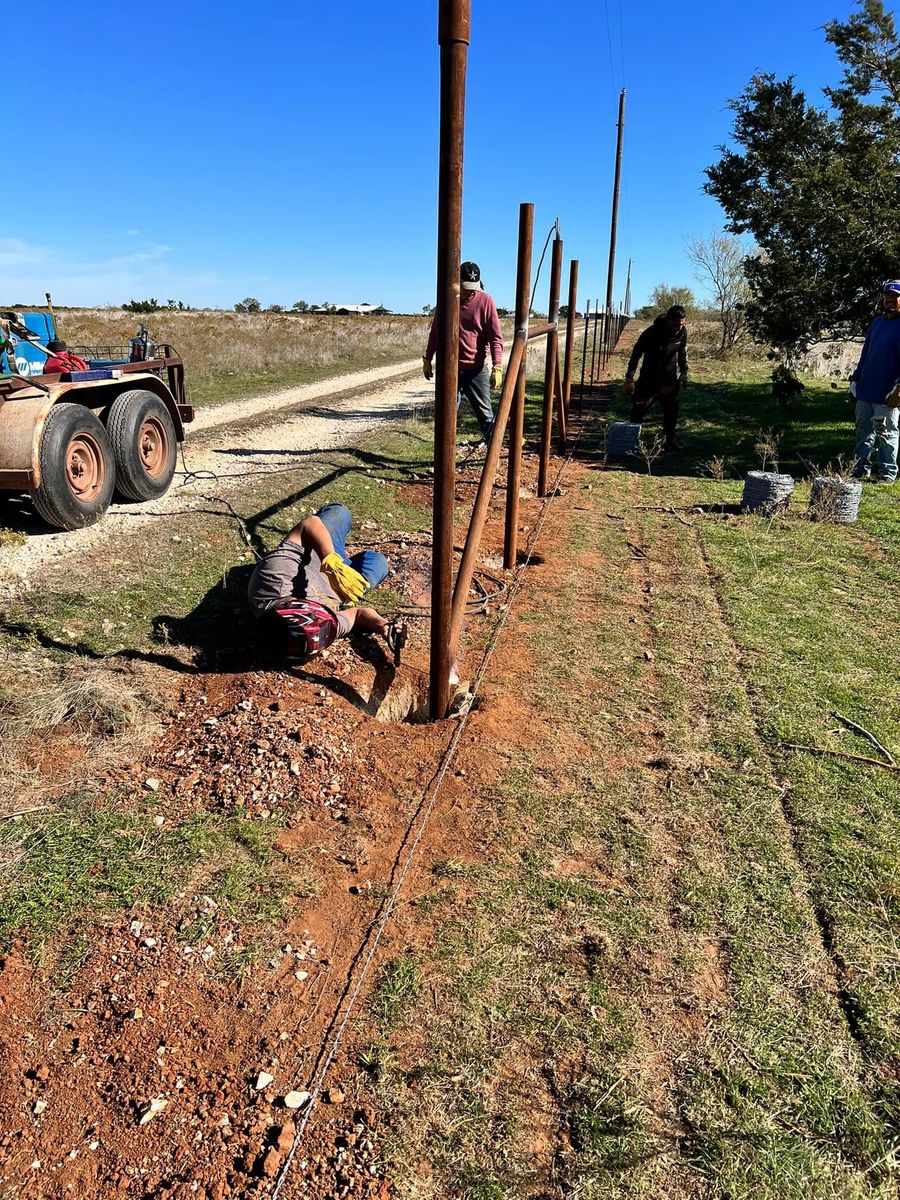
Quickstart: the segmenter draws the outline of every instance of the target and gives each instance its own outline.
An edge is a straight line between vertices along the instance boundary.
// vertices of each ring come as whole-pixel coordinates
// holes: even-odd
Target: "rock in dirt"
[[[282,1154],[287,1154],[292,1147],[295,1134],[295,1127],[291,1124],[287,1124],[276,1128],[274,1139],[274,1147]]]
[[[146,779],[144,782],[144,789],[151,792],[158,792],[162,782],[157,778],[151,778]]]
[[[40,1099],[33,1104],[33,1113],[38,1116],[45,1112],[48,1106],[48,1101]]]
[[[282,1156],[275,1147],[270,1147],[264,1154],[259,1168],[262,1175],[267,1178],[273,1178],[276,1176],[282,1160]]]
[[[254,1088],[259,1091],[264,1089],[270,1085],[274,1080],[274,1076],[265,1071],[260,1071],[255,1081]]]
[[[324,1097],[327,1103],[337,1105],[342,1104],[345,1099],[345,1095],[340,1087],[335,1086],[327,1090]]]
[[[156,1097],[151,1099],[141,1106],[138,1111],[139,1115],[138,1124],[142,1126],[148,1123],[168,1106],[168,1100],[161,1097]]]
[[[307,1091],[292,1090],[285,1095],[283,1099],[284,1106],[289,1109],[299,1109],[308,1103],[312,1095]]]

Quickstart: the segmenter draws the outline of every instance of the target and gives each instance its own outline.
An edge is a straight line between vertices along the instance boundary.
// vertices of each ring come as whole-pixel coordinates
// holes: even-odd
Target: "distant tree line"
[[[154,313],[160,311],[193,311],[192,307],[179,300],[169,299],[163,303],[154,298],[149,298],[142,300],[132,299],[121,306],[124,311],[140,314]]]

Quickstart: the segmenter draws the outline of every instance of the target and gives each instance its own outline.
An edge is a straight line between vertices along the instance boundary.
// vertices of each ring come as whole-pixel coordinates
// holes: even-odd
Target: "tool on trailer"
[[[45,294],[47,305],[54,328],[59,334],[59,326],[52,303],[51,293],[48,290]]]
[[[398,617],[394,617],[389,622],[385,632],[386,641],[393,655],[393,663],[396,668],[401,664],[401,652],[406,646],[408,639],[408,624]]]

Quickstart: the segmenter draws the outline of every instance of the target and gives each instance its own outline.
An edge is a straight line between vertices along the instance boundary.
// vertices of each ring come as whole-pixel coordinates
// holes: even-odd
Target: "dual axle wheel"
[[[55,405],[47,415],[39,451],[41,484],[31,493],[36,511],[48,524],[71,530],[94,523],[107,511],[115,490],[126,500],[151,500],[165,493],[171,483],[176,463],[176,435],[172,418],[164,403],[152,392],[134,388],[119,395],[109,409],[105,426],[93,412],[81,405],[65,402]]]

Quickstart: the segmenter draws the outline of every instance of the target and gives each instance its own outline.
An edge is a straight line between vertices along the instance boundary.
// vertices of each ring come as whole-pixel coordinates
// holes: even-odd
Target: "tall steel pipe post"
[[[434,482],[429,707],[431,719],[443,719],[449,706],[450,636],[456,436],[456,403],[458,387],[458,358],[463,162],[467,52],[470,36],[470,0],[439,0],[440,90],[440,131],[436,317],[435,472]]]
[[[571,260],[570,264],[567,314],[566,321],[566,336],[563,392],[564,396],[564,409],[567,418],[569,412],[571,395],[572,375],[577,299],[577,288],[579,265],[578,260]]]
[[[583,416],[583,408],[587,354],[588,337],[591,309],[591,302],[588,298],[586,306],[582,358],[581,375],[579,394],[579,417]]]
[[[542,498],[547,494],[549,483],[550,457],[555,378],[558,361],[558,332],[559,300],[563,243],[558,233],[553,242],[551,266],[549,309],[548,315],[551,328],[547,336],[540,456],[537,495]]]
[[[517,375],[510,425],[504,544],[504,567],[510,569],[516,566],[518,546],[518,524],[522,447],[524,432],[527,357],[524,353]],[[523,202],[520,206],[518,243],[515,318],[515,333],[528,335],[534,210],[533,204]]]
[[[600,315],[599,297],[595,301],[594,324],[592,342],[592,346],[590,376],[590,387],[592,392],[595,379],[595,366],[597,351],[598,325],[598,320]]]

